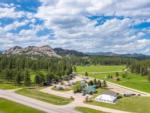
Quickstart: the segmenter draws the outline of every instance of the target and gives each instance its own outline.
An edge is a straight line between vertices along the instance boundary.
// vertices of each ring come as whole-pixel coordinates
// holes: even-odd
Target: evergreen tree
[[[36,75],[34,79],[35,84],[40,84],[41,82],[42,81],[40,76],[38,75]]]
[[[148,73],[148,79],[150,82],[150,70]]]
[[[12,70],[6,69],[5,72],[5,79],[9,81],[12,81],[13,77],[13,73]]]
[[[88,72],[85,72],[85,76],[88,76]]]
[[[15,84],[20,85],[22,80],[21,72],[18,72],[15,77]]]
[[[103,80],[103,87],[107,87],[107,84],[105,80]]]
[[[100,87],[102,87],[101,82],[102,81],[98,80],[97,85],[98,89]]]
[[[28,70],[25,71],[24,84],[26,86],[30,86],[31,84],[31,80],[30,75]]]

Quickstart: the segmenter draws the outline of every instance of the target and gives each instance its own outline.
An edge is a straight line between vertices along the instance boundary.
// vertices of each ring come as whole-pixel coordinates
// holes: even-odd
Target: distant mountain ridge
[[[50,46],[46,45],[44,46],[39,47],[35,46],[30,46],[23,48],[19,46],[16,46],[9,49],[5,51],[4,52],[3,54],[11,55],[16,54],[22,55],[20,54],[29,55],[37,56],[35,55],[41,56],[56,57],[61,57],[59,55],[55,53],[55,52]]]
[[[71,50],[59,48],[54,48],[54,49],[47,45],[39,47],[35,46],[30,46],[23,48],[19,46],[16,46],[9,49],[3,52],[3,54],[9,54],[7,55],[11,54],[10,55],[14,54],[18,54],[33,55],[45,56],[52,57],[70,56],[82,56],[80,57],[85,56],[111,56],[126,57],[142,58],[150,58],[150,56],[148,55],[134,53],[132,54],[121,54],[110,52],[105,52],[85,53],[74,50]]]
[[[110,52],[97,52],[93,53],[86,53],[87,55],[96,56],[115,56],[124,57],[128,57],[141,58],[150,58],[150,56],[148,55],[140,54],[136,53],[130,54],[121,54]]]
[[[64,56],[68,55],[81,56],[85,56],[87,55],[83,53],[75,50],[71,50],[59,48],[54,48],[54,51],[58,54]]]
[[[85,53],[88,55],[92,55],[93,57],[93,55],[104,56],[118,56],[118,54],[111,52],[98,52],[92,53],[93,52],[89,53]]]

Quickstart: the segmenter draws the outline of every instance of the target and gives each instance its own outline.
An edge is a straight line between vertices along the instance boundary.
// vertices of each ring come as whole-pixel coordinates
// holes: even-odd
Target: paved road
[[[14,93],[16,92],[8,91],[0,90],[0,97],[3,98],[14,101],[18,103],[20,103],[24,105],[29,106],[36,109],[49,113],[80,113],[76,111],[75,112],[74,107],[68,106],[69,107],[64,106],[60,106],[54,105],[44,102],[31,98]]]
[[[105,112],[114,113],[130,113],[128,112],[123,111],[107,108],[98,106],[90,105],[84,103],[82,102],[84,101],[79,99],[67,105],[61,106],[54,105],[44,102],[31,98],[14,93],[16,92],[10,91],[0,90],[0,97],[3,98],[14,101],[18,103],[20,103],[27,106],[43,111],[49,113],[80,113],[74,110],[74,108],[78,106],[86,107],[94,109]]]

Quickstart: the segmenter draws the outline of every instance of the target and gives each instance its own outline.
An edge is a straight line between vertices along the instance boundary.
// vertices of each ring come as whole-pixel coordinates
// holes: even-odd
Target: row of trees
[[[137,61],[132,63],[129,67],[132,73],[142,74],[140,75],[144,76],[147,76],[149,81],[150,81],[150,60],[140,60],[142,61]]]
[[[129,65],[133,62],[137,60],[133,58],[124,57],[110,56],[95,56],[81,57],[72,56],[71,59],[71,63],[75,65],[100,65],[98,64],[103,65]]]

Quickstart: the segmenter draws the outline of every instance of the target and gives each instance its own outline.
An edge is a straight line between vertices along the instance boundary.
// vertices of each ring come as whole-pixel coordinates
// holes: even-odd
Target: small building
[[[88,86],[83,89],[83,93],[84,95],[87,94],[92,94],[96,92],[96,86],[94,85],[90,86]]]
[[[66,89],[66,87],[62,85],[56,85],[53,87],[57,90],[62,90]]]
[[[104,93],[95,98],[96,101],[100,102],[111,103],[115,103],[117,100],[117,94],[116,93],[111,91],[108,91]]]

